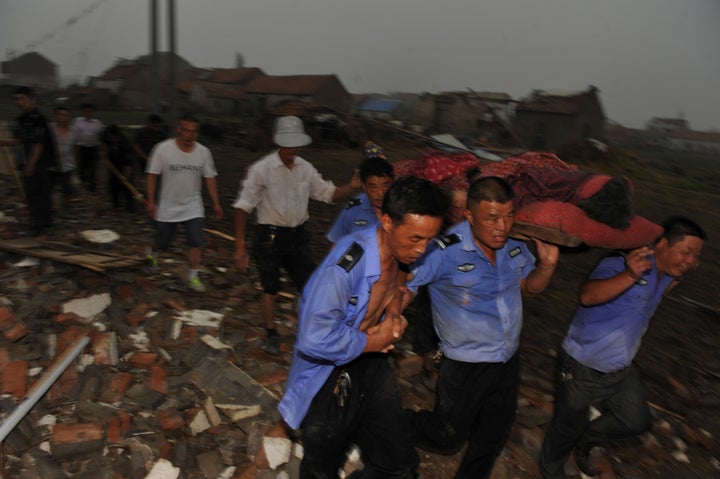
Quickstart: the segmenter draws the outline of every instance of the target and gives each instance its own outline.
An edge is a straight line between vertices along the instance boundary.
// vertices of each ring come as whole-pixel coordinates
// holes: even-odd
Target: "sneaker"
[[[586,446],[578,444],[573,451],[575,461],[578,468],[585,476],[594,477],[600,475],[596,460],[601,453],[601,447]]]
[[[272,355],[276,355],[280,354],[280,337],[277,335],[268,336],[263,346],[263,350],[267,353]]]
[[[188,286],[192,291],[197,292],[201,292],[199,293],[205,292],[206,289],[199,278],[197,276],[189,280]]]
[[[146,256],[146,259],[148,267],[152,270],[157,270],[158,266],[158,262],[157,257],[152,254],[148,253]]]

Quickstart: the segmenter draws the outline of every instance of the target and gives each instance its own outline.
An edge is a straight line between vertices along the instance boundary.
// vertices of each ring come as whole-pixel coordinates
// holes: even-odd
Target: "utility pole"
[[[176,66],[175,62],[176,54],[176,5],[175,0],[168,0],[169,41],[169,49],[170,53],[169,58],[169,70],[168,87],[170,98],[170,124],[172,125],[176,124],[178,114],[176,100],[176,87],[175,74]]]
[[[150,47],[151,54],[150,59],[149,77],[148,80],[150,84],[150,94],[148,108],[151,113],[159,114],[159,93],[160,79],[158,61],[158,0],[150,0],[150,20],[149,25]]]

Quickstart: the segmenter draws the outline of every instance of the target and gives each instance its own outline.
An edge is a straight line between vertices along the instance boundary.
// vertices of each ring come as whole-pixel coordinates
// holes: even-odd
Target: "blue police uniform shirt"
[[[510,238],[503,247],[496,251],[496,266],[491,262],[474,240],[470,224],[464,221],[448,229],[445,237],[450,241],[440,241],[413,265],[411,279],[407,287],[414,293],[420,285],[427,284],[432,304],[433,323],[440,339],[440,348],[444,355],[452,359],[465,362],[507,362],[519,348],[519,337],[522,325],[522,306],[521,283],[535,268],[534,257],[523,243]]]
[[[292,362],[284,394],[278,406],[279,412],[290,427],[298,428],[308,411],[312,401],[335,367],[347,364],[361,355],[367,340],[366,334],[358,330],[367,312],[372,285],[380,278],[381,270],[376,228],[368,228],[341,238],[312,275],[303,291],[299,307],[298,329]]]
[[[371,202],[366,194],[362,193],[346,203],[346,205],[338,216],[330,230],[326,235],[327,239],[333,243],[337,243],[339,239],[353,232],[369,227],[378,225],[380,221]]]
[[[617,371],[629,366],[639,349],[650,320],[661,300],[663,295],[674,279],[667,274],[659,275],[654,258],[652,258],[652,268],[643,274],[633,286],[614,299],[602,304],[590,306],[578,306],[563,344],[565,351],[583,365],[605,373]],[[591,275],[589,279],[604,279],[612,277],[625,270],[625,259],[621,256],[612,256],[602,260]]]

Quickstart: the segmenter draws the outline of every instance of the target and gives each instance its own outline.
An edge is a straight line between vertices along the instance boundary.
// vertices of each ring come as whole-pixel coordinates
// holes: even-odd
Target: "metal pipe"
[[[36,403],[47,391],[68,366],[90,341],[87,336],[83,336],[71,347],[65,350],[55,363],[44,373],[42,377],[35,382],[28,392],[26,399],[16,408],[12,412],[0,426],[0,442],[4,441],[7,436],[32,408]]]

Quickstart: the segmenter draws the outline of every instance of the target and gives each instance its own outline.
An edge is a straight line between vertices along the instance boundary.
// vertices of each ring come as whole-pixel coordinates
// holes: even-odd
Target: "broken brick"
[[[126,391],[129,387],[133,379],[133,375],[123,372],[114,374],[108,385],[103,391],[101,395],[101,400],[109,403],[113,403],[121,401]]]
[[[27,390],[28,365],[27,361],[22,360],[20,361],[12,361],[6,365],[2,372],[2,392],[5,394],[10,394],[16,398],[23,398]]]
[[[151,369],[158,359],[158,355],[154,353],[144,352],[140,351],[135,353],[134,353],[130,359],[130,362],[133,366],[144,369]]]

